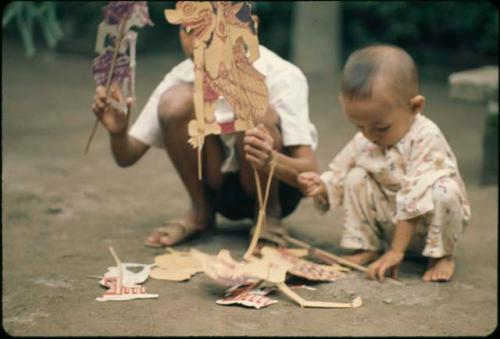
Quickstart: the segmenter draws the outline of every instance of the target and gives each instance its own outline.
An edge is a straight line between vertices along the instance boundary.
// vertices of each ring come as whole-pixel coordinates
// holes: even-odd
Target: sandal
[[[158,248],[172,246],[177,244],[185,240],[192,235],[196,234],[201,232],[202,230],[197,227],[195,223],[185,220],[179,219],[181,220],[172,220],[165,223],[164,225],[157,228],[147,237],[144,244],[148,247]],[[167,245],[160,240],[167,235],[171,243]]]

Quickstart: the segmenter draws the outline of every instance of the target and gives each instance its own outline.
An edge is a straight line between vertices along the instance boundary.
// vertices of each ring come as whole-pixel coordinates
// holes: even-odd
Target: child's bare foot
[[[428,270],[424,274],[422,279],[426,282],[446,282],[450,280],[454,272],[454,261],[452,256],[443,256],[445,257],[435,259],[430,257],[429,261]]]
[[[354,254],[343,256],[340,257],[344,259],[348,260],[359,265],[363,265],[372,261],[376,259],[380,256],[380,252],[379,251],[359,250],[354,253]]]
[[[194,211],[189,211],[183,219],[166,221],[163,225],[155,229],[147,238],[144,244],[149,247],[155,247],[172,246],[185,240],[192,235],[206,231],[213,226],[215,220],[215,216],[210,214],[206,217],[197,215]]]

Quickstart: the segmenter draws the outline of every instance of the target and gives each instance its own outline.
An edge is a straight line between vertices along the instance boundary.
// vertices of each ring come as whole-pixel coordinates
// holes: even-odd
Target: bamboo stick
[[[115,48],[111,65],[108,73],[106,85],[106,100],[108,99],[111,85],[117,58],[122,42],[124,38],[124,32],[125,24],[127,20],[127,16],[121,20],[120,25],[120,36],[117,44]],[[98,123],[100,119],[97,117],[86,145],[85,150],[85,155],[87,154],[91,143],[93,139],[98,126]]]
[[[304,242],[286,235],[282,235],[288,242],[298,246],[304,248],[308,249],[313,256],[318,254],[322,256],[326,257],[335,261],[342,265],[353,268],[359,271],[366,273],[368,269],[365,267],[325,251],[317,248],[315,248],[308,244]],[[389,277],[386,279],[392,283],[400,285],[405,285],[399,281]]]

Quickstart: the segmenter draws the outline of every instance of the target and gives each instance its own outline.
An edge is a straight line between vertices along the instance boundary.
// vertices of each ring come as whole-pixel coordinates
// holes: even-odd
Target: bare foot
[[[379,251],[359,250],[354,253],[354,254],[343,256],[340,257],[344,259],[348,260],[359,265],[363,265],[372,261],[376,259],[380,256],[380,252]]]
[[[429,261],[428,270],[424,274],[422,279],[426,282],[446,282],[450,280],[454,272],[454,261],[452,256],[443,256],[445,257],[435,259],[430,257]]]
[[[173,220],[166,221],[162,226],[155,229],[147,238],[144,244],[149,247],[156,247],[171,246],[182,242],[192,235],[204,232],[214,225],[215,219],[215,215],[204,216],[198,215],[194,212],[190,210],[183,219]]]

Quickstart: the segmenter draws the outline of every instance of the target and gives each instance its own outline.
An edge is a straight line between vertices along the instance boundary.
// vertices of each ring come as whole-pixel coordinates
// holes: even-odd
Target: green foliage
[[[259,18],[259,40],[262,45],[268,47],[279,55],[288,59],[290,56],[290,45],[292,30],[292,26],[294,3],[289,1],[258,1],[256,4],[255,12]]]
[[[7,5],[3,14],[2,23],[2,27],[6,27],[11,22],[15,21],[17,28],[22,39],[27,57],[33,56],[36,52],[34,40],[35,30],[40,27],[46,42],[49,47],[54,47],[63,36],[63,34],[56,16],[56,11],[55,2],[51,1],[42,1],[38,2],[32,1],[13,1]],[[34,26],[37,21],[40,26]]]
[[[498,10],[492,3],[485,1],[395,1],[391,2],[373,1],[353,1],[342,3],[344,57],[353,50],[367,44],[380,42],[396,44],[408,50],[415,58],[420,63],[428,64],[465,65],[471,66],[486,63],[497,63],[498,51]]]

